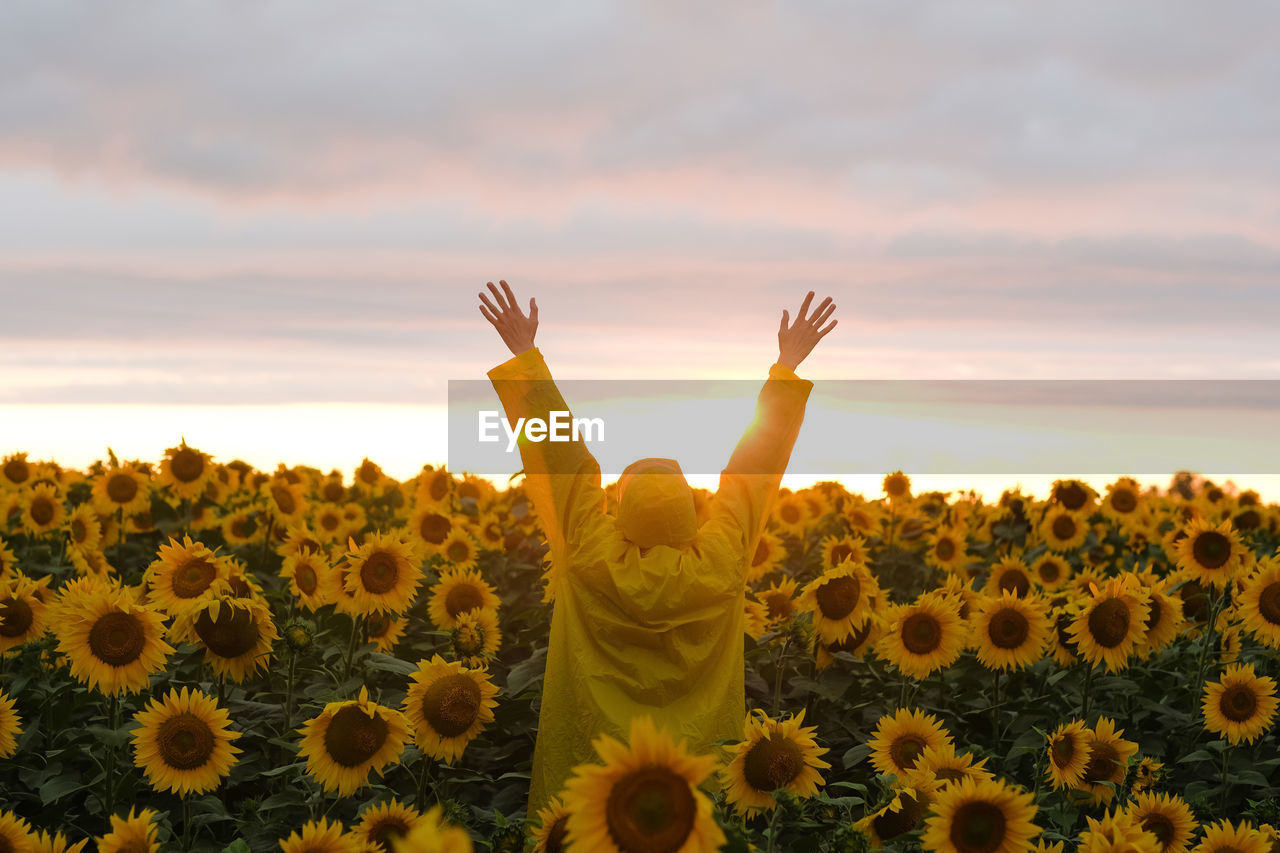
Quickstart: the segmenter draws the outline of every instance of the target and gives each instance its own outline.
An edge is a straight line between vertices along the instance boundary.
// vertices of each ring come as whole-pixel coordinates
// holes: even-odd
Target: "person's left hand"
[[[511,290],[505,280],[500,280],[500,284],[505,294],[505,299],[491,281],[487,285],[497,303],[497,308],[482,291],[479,295],[481,302],[480,311],[499,333],[513,355],[518,355],[534,347],[534,341],[538,324],[538,310],[536,299],[530,298],[528,317],[521,311]]]

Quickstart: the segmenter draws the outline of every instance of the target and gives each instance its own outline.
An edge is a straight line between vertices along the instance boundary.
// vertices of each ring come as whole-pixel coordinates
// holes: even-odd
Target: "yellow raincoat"
[[[756,416],[721,475],[718,492],[704,524],[697,526],[692,492],[673,460],[647,459],[630,465],[620,480],[618,517],[607,515],[599,467],[583,442],[519,441],[527,489],[550,544],[555,596],[528,810],[532,816],[559,792],[577,764],[598,761],[590,742],[602,733],[625,741],[632,716],[647,714],[696,752],[709,753],[717,740],[740,738],[745,714],[743,625],[746,569],[801,425],[812,384],[775,363],[759,396]],[[551,411],[568,411],[539,350],[534,347],[488,372],[511,424],[519,418],[548,418]]]

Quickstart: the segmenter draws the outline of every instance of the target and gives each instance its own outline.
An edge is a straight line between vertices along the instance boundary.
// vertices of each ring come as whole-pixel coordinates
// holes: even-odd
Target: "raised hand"
[[[513,355],[518,355],[534,347],[534,341],[538,323],[538,309],[535,298],[530,299],[528,317],[522,312],[509,285],[503,280],[499,281],[505,296],[490,281],[487,285],[497,303],[496,307],[484,292],[478,293],[481,301],[480,311],[499,333]]]
[[[821,325],[829,318],[836,308],[830,297],[824,299],[811,315],[806,315],[815,293],[810,291],[805,298],[793,323],[789,323],[789,314],[784,308],[778,334],[780,356],[777,362],[794,371],[797,366],[805,359],[821,339],[837,325],[837,321],[833,320],[825,326]]]

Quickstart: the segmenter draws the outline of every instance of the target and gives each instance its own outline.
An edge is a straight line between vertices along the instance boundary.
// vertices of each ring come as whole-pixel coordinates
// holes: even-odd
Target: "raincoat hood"
[[[643,548],[664,545],[676,548],[685,547],[694,541],[698,528],[698,523],[693,493],[678,463],[673,459],[647,458],[634,462],[625,469],[618,482],[619,509],[617,518],[618,528],[628,540]]]

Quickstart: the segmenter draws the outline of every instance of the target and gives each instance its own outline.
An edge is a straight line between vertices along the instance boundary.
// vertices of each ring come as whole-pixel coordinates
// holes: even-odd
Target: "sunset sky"
[[[911,3],[718,4],[199,2],[177,4],[14,2],[0,12],[0,456],[19,450],[81,466],[106,452],[154,460],[183,436],[216,458],[351,468],[366,454],[402,478],[446,457],[442,421],[448,380],[477,379],[509,354],[475,307],[483,282],[503,278],[542,307],[538,344],[559,378],[762,378],[775,357],[778,317],[811,289],[836,298],[840,324],[799,371],[809,379],[1280,379],[1280,5],[1152,3]],[[1245,434],[1268,454],[1275,441]]]

